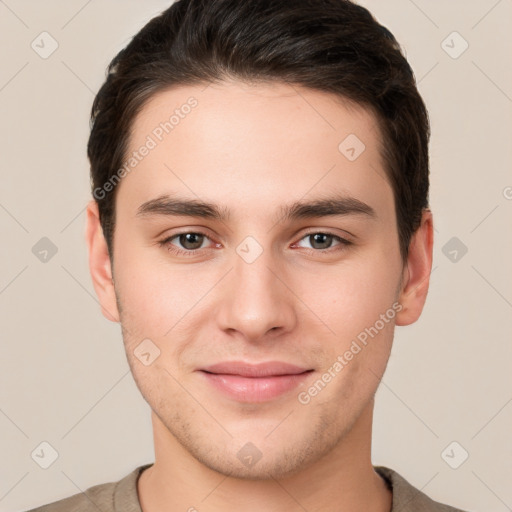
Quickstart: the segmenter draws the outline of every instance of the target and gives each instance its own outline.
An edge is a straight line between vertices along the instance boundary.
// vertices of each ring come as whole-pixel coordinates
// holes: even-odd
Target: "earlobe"
[[[396,316],[396,325],[409,325],[417,321],[423,309],[427,296],[429,285],[433,254],[433,220],[431,211],[426,209],[423,213],[420,226],[413,235],[409,247],[409,252],[406,266],[403,273],[401,287],[398,301],[402,305],[402,309]]]
[[[88,205],[86,211],[86,231],[85,236],[89,254],[89,268],[96,293],[101,306],[102,314],[109,320],[115,322],[119,322],[119,314],[117,306],[114,284],[111,265],[108,248],[99,219],[98,205],[95,200],[91,200]]]

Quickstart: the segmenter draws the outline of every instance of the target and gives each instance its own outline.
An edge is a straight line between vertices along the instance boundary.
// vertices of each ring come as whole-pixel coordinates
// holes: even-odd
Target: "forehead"
[[[132,124],[127,160],[144,146],[151,147],[128,174],[118,194],[123,195],[123,189],[136,190],[139,203],[166,194],[179,193],[228,203],[236,198],[240,202],[258,199],[262,208],[311,195],[324,194],[334,189],[338,193],[346,192],[372,203],[377,210],[389,208],[392,193],[381,162],[381,141],[376,119],[369,110],[333,94],[282,83],[245,83],[233,81],[206,85],[180,86],[157,93],[144,105]]]
[[[226,81],[218,83],[174,87],[155,93],[145,104],[132,123],[131,146],[136,147],[142,136],[151,134],[161,143],[164,138],[178,140],[179,136],[187,127],[195,129],[195,141],[206,134],[209,139],[228,137],[234,140],[249,134],[259,138],[254,141],[267,138],[275,140],[275,126],[288,143],[309,137],[313,143],[327,135],[329,140],[336,141],[345,135],[355,135],[374,147],[381,142],[376,118],[370,110],[344,97],[331,93],[280,82],[263,82],[249,83],[238,81]],[[296,121],[304,121],[297,125]]]

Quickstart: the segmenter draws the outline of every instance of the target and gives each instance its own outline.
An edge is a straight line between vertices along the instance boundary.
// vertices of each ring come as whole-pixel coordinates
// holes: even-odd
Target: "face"
[[[99,252],[106,253],[92,212],[90,216],[91,263],[96,289],[107,317],[121,322],[126,353],[136,384],[152,409],[162,436],[175,439],[196,459],[215,471],[245,478],[274,478],[292,474],[336,450],[368,411],[390,353],[395,323],[410,323],[405,314],[419,315],[422,299],[405,297],[407,278],[412,275],[401,262],[392,189],[386,179],[380,155],[380,136],[372,114],[329,94],[281,84],[251,85],[235,82],[182,87],[159,93],[147,103],[134,122],[129,152],[136,160],[117,186],[116,221],[113,254],[113,284],[99,275],[110,265],[106,257],[98,271]]]

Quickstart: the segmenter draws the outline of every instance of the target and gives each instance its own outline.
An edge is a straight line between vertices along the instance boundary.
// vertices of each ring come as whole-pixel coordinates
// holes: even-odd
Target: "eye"
[[[307,249],[311,249],[315,252],[319,252],[328,251],[333,248],[339,247],[333,250],[337,250],[342,249],[346,246],[350,245],[351,242],[339,236],[335,235],[331,233],[323,232],[313,232],[308,234],[299,241],[296,245],[303,247]],[[310,247],[305,247],[300,243],[305,240],[310,244]],[[337,242],[337,243],[333,245],[333,242]]]
[[[202,249],[208,248],[208,241],[212,241],[205,233],[199,232],[184,232],[170,236],[159,242],[159,245],[165,247],[170,252],[176,255],[185,256],[194,256]],[[301,247],[316,254],[341,250],[353,243],[333,233],[323,232],[310,232],[303,237],[300,241],[292,245],[292,247]],[[221,247],[220,243],[215,246]],[[309,246],[302,244],[309,243]]]
[[[200,233],[194,233],[184,233],[174,236],[173,239],[177,238],[178,242],[182,245],[182,247],[188,250],[194,250],[202,248],[203,243],[207,237]]]
[[[185,232],[173,235],[159,242],[159,246],[165,246],[171,253],[188,256],[197,254],[195,252],[208,246],[207,242],[211,239],[206,234],[199,232]]]

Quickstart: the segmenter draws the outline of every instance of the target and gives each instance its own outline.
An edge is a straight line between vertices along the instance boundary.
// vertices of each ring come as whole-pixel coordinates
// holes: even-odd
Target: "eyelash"
[[[166,247],[168,251],[177,256],[191,257],[196,256],[198,252],[202,251],[203,249],[186,250],[177,248],[171,241],[182,235],[191,234],[200,235],[208,239],[211,239],[206,233],[199,231],[183,231],[185,232],[178,233],[166,238],[158,243],[160,247]],[[340,243],[339,245],[326,249],[317,249],[301,248],[310,253],[319,254],[330,253],[340,251],[353,244],[353,242],[327,231],[312,231],[305,234],[299,241],[299,242],[312,235],[321,234],[334,237],[332,238]]]

